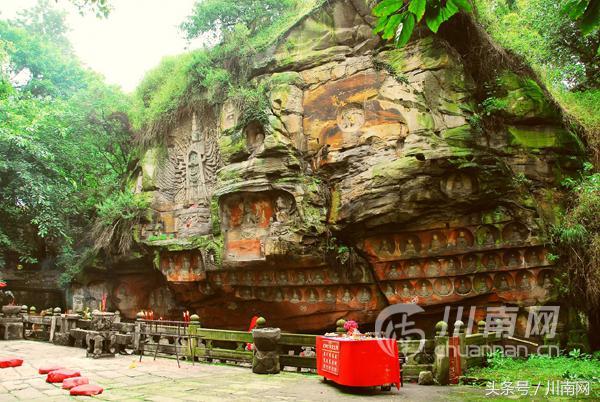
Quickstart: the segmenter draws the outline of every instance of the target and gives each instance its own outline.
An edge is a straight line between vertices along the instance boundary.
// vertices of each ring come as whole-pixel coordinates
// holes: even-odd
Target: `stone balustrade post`
[[[447,323],[443,321],[439,321],[435,326],[436,334],[434,340],[434,356],[433,375],[437,384],[442,385],[447,385],[449,381],[449,367],[448,344],[448,327]]]
[[[461,366],[462,370],[466,369],[467,362],[466,349],[466,340],[465,325],[463,321],[457,320],[454,324],[454,332],[453,336],[457,336],[459,339],[459,350]]]
[[[280,372],[279,351],[279,344],[278,342],[281,336],[281,330],[278,328],[269,328],[265,326],[266,320],[261,316],[257,321],[257,325],[255,329],[252,330],[253,342],[254,343],[252,369],[254,373],[261,374],[276,374]]]

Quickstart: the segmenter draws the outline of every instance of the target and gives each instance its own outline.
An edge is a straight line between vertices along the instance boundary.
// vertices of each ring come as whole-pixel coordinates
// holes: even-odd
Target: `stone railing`
[[[42,340],[65,346],[86,347],[90,357],[99,357],[100,349],[95,350],[90,343],[100,342],[106,351],[113,353],[138,354],[159,352],[189,359],[222,362],[257,366],[257,351],[248,345],[257,345],[257,336],[263,336],[267,331],[265,318],[257,319],[257,331],[250,332],[202,328],[198,316],[193,315],[190,322],[153,320],[145,320],[140,314],[135,322],[121,322],[119,313],[94,313],[92,319],[83,319],[79,314],[62,314],[60,309],[45,311],[45,315],[37,315],[35,310],[28,310],[24,307],[20,313],[9,318],[0,317],[0,325],[4,320],[14,326],[17,320],[22,329],[12,339],[33,339]],[[460,365],[462,370],[484,364],[485,351],[492,345],[506,340],[500,332],[485,332],[485,322],[478,323],[477,333],[466,333],[464,323],[456,320],[451,334],[445,321],[436,324],[434,337],[421,340],[398,340],[399,359],[402,363],[403,379],[416,380],[422,371],[431,371],[436,382],[440,384],[448,384],[451,353],[449,345],[451,337],[458,337]],[[278,329],[268,329],[278,332],[271,336],[272,349],[266,354],[277,368],[275,372],[281,369],[316,370],[316,335],[309,334],[283,333]],[[95,318],[107,318],[111,319],[108,325],[99,330]],[[343,332],[344,320],[337,320],[337,332]]]

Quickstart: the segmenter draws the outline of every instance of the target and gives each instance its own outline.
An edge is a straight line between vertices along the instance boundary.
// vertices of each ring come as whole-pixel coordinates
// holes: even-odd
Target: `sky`
[[[164,56],[184,52],[187,47],[194,48],[199,47],[203,44],[195,42],[188,45],[177,27],[190,13],[196,0],[108,0],[113,9],[107,19],[100,19],[90,12],[83,16],[66,0],[57,0],[57,6],[68,12],[67,22],[72,30],[68,36],[77,55],[84,64],[105,76],[107,82],[119,85],[127,92],[132,92],[143,77],[145,72],[157,65]],[[37,0],[0,0],[0,18],[14,18],[18,11],[31,7]]]

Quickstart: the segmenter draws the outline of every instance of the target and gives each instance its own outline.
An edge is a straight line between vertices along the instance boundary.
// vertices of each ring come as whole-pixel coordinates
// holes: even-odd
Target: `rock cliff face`
[[[136,190],[153,198],[151,218],[139,231],[139,241],[154,253],[154,261],[175,300],[167,293],[148,300],[149,290],[166,293],[168,289],[147,285],[141,275],[125,284],[116,276],[112,297],[116,307],[132,315],[137,308],[163,309],[165,315],[184,308],[197,312],[207,327],[245,328],[252,315],[258,314],[286,330],[316,331],[332,326],[337,318],[354,319],[362,323],[373,322],[381,309],[392,303],[417,303],[427,309],[423,321],[440,319],[443,305],[487,306],[502,303],[524,306],[546,303],[552,297],[551,280],[554,267],[548,256],[544,226],[554,218],[561,195],[556,187],[562,173],[578,166],[579,141],[561,126],[559,115],[535,81],[507,70],[499,72],[493,86],[493,104],[486,110],[494,116],[482,120],[477,93],[490,82],[481,82],[467,70],[464,58],[453,43],[440,36],[420,36],[402,50],[387,46],[371,33],[372,20],[365,0],[333,1],[305,17],[274,46],[255,59],[255,81],[269,87],[268,123],[253,120],[240,127],[240,111],[233,100],[225,102],[218,113],[192,111],[166,135],[167,156],[151,148],[140,163]],[[125,301],[137,293],[146,297]]]

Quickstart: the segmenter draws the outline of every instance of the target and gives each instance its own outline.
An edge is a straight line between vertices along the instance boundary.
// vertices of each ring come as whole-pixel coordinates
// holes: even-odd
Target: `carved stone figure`
[[[371,299],[371,293],[369,289],[365,288],[363,288],[358,298],[358,300],[362,303],[366,303],[370,301]]]
[[[352,298],[351,294],[350,293],[349,289],[345,288],[347,289],[344,289],[344,293],[342,299],[343,302],[347,304],[351,302]]]

